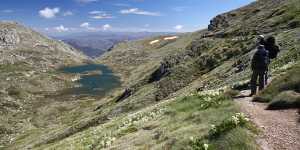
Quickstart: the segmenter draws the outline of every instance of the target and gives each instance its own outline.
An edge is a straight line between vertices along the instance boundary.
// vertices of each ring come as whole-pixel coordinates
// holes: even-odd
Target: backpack
[[[267,49],[269,52],[269,58],[272,59],[276,58],[279,52],[280,51],[278,46],[276,45],[270,45],[272,46],[268,46]]]
[[[279,47],[275,44],[275,39],[272,35],[271,37],[269,37],[266,41],[265,49],[269,52],[269,58],[272,59],[276,58],[280,50],[279,51]]]
[[[254,70],[266,70],[268,68],[269,60],[269,56],[268,51],[267,51],[264,49],[259,49],[261,50],[257,50],[254,55],[252,61],[251,68]]]

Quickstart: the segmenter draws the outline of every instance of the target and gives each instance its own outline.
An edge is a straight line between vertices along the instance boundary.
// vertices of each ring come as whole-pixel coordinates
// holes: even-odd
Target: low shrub
[[[224,95],[229,97],[232,98],[233,98],[239,95],[240,91],[232,89],[229,89],[225,91],[224,94]]]
[[[218,125],[211,125],[211,129],[209,130],[208,135],[204,136],[205,137],[195,139],[191,139],[191,148],[194,150],[212,150],[217,148],[212,144],[208,144],[212,141],[217,140],[220,136],[224,135],[234,129],[241,127],[245,127],[248,125],[249,121],[249,119],[242,113],[236,113],[236,114],[232,116],[232,117],[225,120],[220,124]]]
[[[300,93],[299,93],[292,91],[284,91],[286,92],[282,92],[275,97],[268,106],[267,109],[273,110],[276,109],[283,109],[296,108],[300,108]]]
[[[7,89],[8,94],[11,96],[20,96],[21,94],[21,89],[20,89],[16,87],[11,87]]]
[[[255,98],[253,99],[256,101],[265,102],[269,102],[273,100],[278,94],[279,93],[286,91],[294,91],[299,93],[300,91],[300,75],[299,77],[300,71],[300,63],[293,65],[286,73],[282,75],[277,78],[273,79],[273,81],[267,86],[265,90],[264,90]]]
[[[232,86],[232,89],[235,90],[248,90],[249,88],[250,80],[245,80],[247,81],[242,81],[237,83]]]

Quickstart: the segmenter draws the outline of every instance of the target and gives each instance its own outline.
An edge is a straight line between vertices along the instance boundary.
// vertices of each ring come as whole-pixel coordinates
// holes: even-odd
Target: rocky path
[[[240,98],[236,98],[235,101],[241,106],[241,110],[262,130],[262,134],[259,137],[257,141],[261,146],[263,150],[300,150],[300,127],[299,116],[297,110],[293,109],[287,110],[275,110],[277,111],[269,110],[265,110],[267,105],[263,103],[252,102],[252,97],[246,97],[246,95],[249,95],[250,91],[242,91]]]

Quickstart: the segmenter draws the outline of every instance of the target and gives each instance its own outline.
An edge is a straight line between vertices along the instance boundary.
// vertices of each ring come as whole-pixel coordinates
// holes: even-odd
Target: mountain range
[[[300,69],[300,0],[258,0],[246,6],[218,15],[211,20],[208,28],[190,33],[150,36],[143,39],[118,43],[101,56],[91,60],[74,48],[62,42],[50,39],[16,23],[0,23],[0,45],[1,58],[0,91],[0,148],[7,149],[126,149],[182,149],[207,150],[220,149],[224,150],[241,149],[253,150],[262,149],[299,149],[299,115],[295,109],[299,109],[300,85],[299,73]],[[122,85],[103,97],[86,96],[80,97],[63,95],[63,88],[72,87],[74,83],[68,80],[72,75],[62,73],[57,68],[70,65],[77,65],[84,63],[98,63],[108,66],[120,78]],[[265,90],[261,91],[252,99],[240,94],[248,90],[248,86],[251,75],[251,59],[256,50],[257,44],[257,36],[262,35],[275,37],[280,48],[280,52],[277,58],[271,61],[269,67],[272,80]],[[258,116],[253,116],[256,110],[252,110],[252,106],[262,106],[262,111],[268,115],[259,122],[255,121]],[[239,100],[245,100],[249,107],[241,107]],[[268,120],[271,125],[264,127],[263,120]],[[238,66],[243,66],[241,70]]]
[[[141,39],[160,35],[164,35],[168,34],[169,35],[174,34],[174,33],[144,32],[100,32],[98,33],[80,33],[62,36],[58,37],[53,37],[55,38],[64,41],[64,42],[69,44],[83,52],[86,55],[92,58],[94,58],[98,57],[107,51],[109,51],[115,45],[119,43],[124,42]]]

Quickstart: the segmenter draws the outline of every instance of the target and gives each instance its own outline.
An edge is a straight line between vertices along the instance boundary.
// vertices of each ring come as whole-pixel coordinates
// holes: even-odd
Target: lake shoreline
[[[119,77],[113,73],[113,72],[109,67],[102,64],[88,64],[84,65],[75,66],[69,67],[69,66],[59,69],[65,74],[72,74],[75,76],[70,79],[70,81],[78,83],[81,86],[77,86],[66,90],[64,93],[79,96],[77,95],[98,96],[102,96],[111,91],[114,89],[121,87],[121,82]]]

